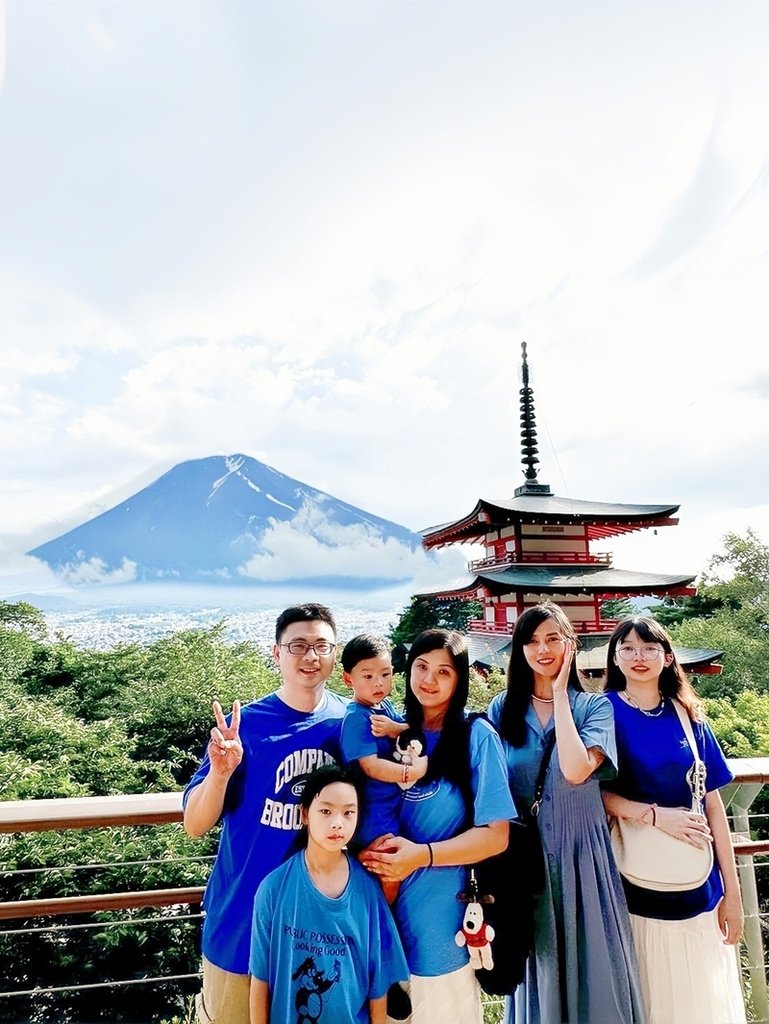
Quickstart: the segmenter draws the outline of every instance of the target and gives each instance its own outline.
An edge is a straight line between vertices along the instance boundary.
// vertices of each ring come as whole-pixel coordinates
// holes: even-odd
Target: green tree
[[[405,647],[411,644],[422,631],[432,628],[443,628],[466,632],[468,621],[481,616],[483,609],[481,602],[473,601],[441,600],[437,598],[414,596],[409,604],[402,612],[397,622],[391,629],[388,635],[393,647],[393,665],[396,672],[402,672],[405,666]]]
[[[715,649],[723,652],[723,671],[719,676],[702,676],[698,687],[703,696],[736,696],[746,689],[769,693],[769,546],[762,542],[753,530],[748,530],[744,536],[729,532],[724,538],[724,551],[713,556],[703,576],[703,582],[696,598],[684,599],[675,606],[667,605],[654,609],[658,621],[668,624],[675,643],[685,646]]]
[[[729,532],[723,538],[724,550],[712,556],[704,572],[696,595],[684,598],[665,598],[662,604],[655,609],[655,617],[664,625],[676,625],[690,618],[710,618],[723,609],[750,612],[758,625],[765,625],[769,619],[769,548],[752,529],[748,528],[744,536]]]
[[[8,602],[0,600],[0,629],[14,629],[24,633],[37,640],[44,640],[47,636],[47,626],[42,612],[34,606],[26,602]]]
[[[601,618],[608,620],[621,619],[631,617],[637,612],[630,599],[626,597],[611,599],[601,602],[600,609]]]
[[[737,695],[733,700],[726,698],[706,699],[704,703],[709,721],[727,757],[734,758],[757,757],[769,757],[769,695],[747,690]]]

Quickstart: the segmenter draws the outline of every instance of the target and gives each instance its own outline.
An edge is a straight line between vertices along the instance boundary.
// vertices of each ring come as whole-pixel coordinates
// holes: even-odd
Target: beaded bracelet
[[[646,823],[649,815],[651,813],[651,823],[652,827],[656,827],[656,812],[657,804],[650,804],[641,815],[639,819],[642,822]]]

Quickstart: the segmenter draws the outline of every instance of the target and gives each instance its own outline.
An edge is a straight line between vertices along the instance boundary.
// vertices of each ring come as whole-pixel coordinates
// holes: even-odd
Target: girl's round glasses
[[[620,658],[626,661],[634,660],[637,657],[644,661],[653,661],[658,657],[664,653],[661,646],[647,646],[638,648],[628,645],[618,647],[617,652]]]

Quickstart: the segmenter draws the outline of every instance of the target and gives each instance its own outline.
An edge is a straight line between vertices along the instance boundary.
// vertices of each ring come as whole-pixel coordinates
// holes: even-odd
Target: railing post
[[[754,857],[750,854],[736,857],[745,914],[744,940],[748,954],[748,971],[750,979],[750,1000],[753,1010],[755,1024],[769,1024],[769,996],[767,988],[764,947],[761,929],[760,911],[756,881]],[[749,809],[763,787],[760,783],[741,783],[728,786],[725,793],[727,805],[733,816],[733,832],[750,839]]]

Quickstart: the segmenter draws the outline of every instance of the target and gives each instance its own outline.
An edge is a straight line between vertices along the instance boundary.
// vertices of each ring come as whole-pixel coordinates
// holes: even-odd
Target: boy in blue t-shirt
[[[346,643],[341,656],[344,682],[353,690],[354,700],[348,705],[342,725],[340,744],[344,763],[356,763],[362,773],[364,781],[364,803],[358,833],[359,844],[365,847],[386,833],[398,834],[403,792],[425,776],[427,769],[427,757],[423,755],[424,741],[410,733],[408,725],[388,699],[392,688],[392,668],[390,648],[383,638],[369,634],[359,634]]]
[[[357,845],[364,848],[383,835],[400,833],[400,813],[404,792],[425,776],[429,760],[422,754],[427,744],[424,736],[414,733],[389,700],[393,677],[390,646],[383,638],[370,634],[359,634],[345,644],[341,658],[344,682],[353,690],[354,700],[348,704],[342,724],[340,745],[343,762],[356,764],[361,774],[364,798],[356,835]],[[387,1004],[388,1018],[404,1021],[411,1013],[410,999],[399,985],[393,984],[388,991]],[[400,886],[400,882],[381,880],[382,891],[388,903],[392,905]]]

